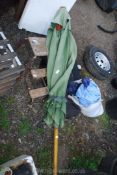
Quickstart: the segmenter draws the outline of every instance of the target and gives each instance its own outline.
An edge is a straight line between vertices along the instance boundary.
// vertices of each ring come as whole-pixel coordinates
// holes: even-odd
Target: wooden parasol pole
[[[58,128],[54,128],[54,156],[53,169],[53,175],[57,175],[58,173]]]

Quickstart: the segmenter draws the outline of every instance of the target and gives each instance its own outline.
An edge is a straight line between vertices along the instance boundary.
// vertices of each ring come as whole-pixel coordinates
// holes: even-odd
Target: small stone
[[[99,123],[99,120],[97,119],[95,119],[96,123]]]
[[[83,136],[84,137],[88,140],[90,139],[88,138],[90,138],[88,133],[84,133]]]
[[[78,69],[81,70],[82,69],[81,65],[77,65]]]
[[[37,112],[39,111],[34,108],[32,108],[32,109],[35,114],[39,113]]]
[[[6,144],[5,140],[1,140],[2,145],[3,144]]]
[[[14,120],[13,119],[12,124],[16,124],[18,122]]]
[[[32,105],[28,105],[29,108],[32,109]]]
[[[18,138],[19,143],[21,144],[22,142],[20,138]]]

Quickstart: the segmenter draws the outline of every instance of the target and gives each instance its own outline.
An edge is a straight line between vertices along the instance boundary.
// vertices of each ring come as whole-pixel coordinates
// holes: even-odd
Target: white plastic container
[[[84,107],[80,105],[81,111],[83,115],[90,117],[98,117],[104,113],[104,109],[103,108],[102,103],[103,102],[99,101],[95,103],[90,105],[91,106],[85,107]]]
[[[80,104],[79,104],[78,100],[75,99],[78,97],[72,96],[68,96],[73,102],[81,108],[81,113],[85,116],[94,118],[92,117],[98,117],[104,113],[104,110],[102,104],[102,100],[100,100],[97,102],[88,106],[89,107],[85,107]]]
[[[27,2],[24,10],[18,25],[19,29],[26,29],[28,31],[40,34],[47,35],[47,32],[53,17],[58,9],[62,6],[66,7],[68,11],[70,10],[76,1],[77,0],[49,0],[51,1],[45,0],[28,0]]]

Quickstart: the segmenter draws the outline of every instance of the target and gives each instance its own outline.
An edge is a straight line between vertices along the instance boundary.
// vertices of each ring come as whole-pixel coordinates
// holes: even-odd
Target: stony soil
[[[10,121],[10,126],[6,131],[1,125],[0,132],[0,145],[13,145],[12,148],[13,150],[9,157],[12,158],[17,155],[26,154],[32,155],[37,167],[41,169],[41,165],[40,160],[37,153],[43,148],[49,148],[51,155],[52,150],[51,148],[53,144],[53,129],[48,128],[43,121],[44,113],[44,99],[38,99],[32,105],[28,92],[28,86],[26,80],[27,74],[24,73],[25,76],[22,76],[20,80],[18,80],[14,87],[4,96],[0,97],[0,101],[4,103],[5,109],[8,113],[8,117]],[[117,153],[117,138],[116,134],[117,130],[117,121],[109,120],[104,116],[101,118],[91,119],[81,115],[77,117],[69,120],[65,120],[65,127],[62,129],[60,129],[60,139],[59,143],[60,151],[60,168],[64,168],[67,164],[71,155],[70,149],[74,150],[76,154],[85,153],[93,154],[94,153],[100,152],[102,156],[109,153]],[[117,38],[116,34],[112,35],[104,33],[97,28],[97,24],[101,24],[106,27],[112,29],[115,24],[114,13],[108,14],[101,11],[96,5],[94,0],[81,0],[76,2],[72,9],[70,13],[72,18],[72,30],[77,43],[78,49],[78,55],[77,59],[79,64],[81,64],[86,74],[86,70],[84,68],[82,59],[84,51],[87,45],[92,44],[105,50],[110,57],[112,58],[113,62],[116,60],[116,52],[115,45]],[[28,32],[19,30],[15,21],[14,17],[15,9],[11,7],[8,12],[2,15],[0,19],[0,26],[9,40],[10,40],[13,46],[16,50],[20,59],[27,69],[27,67],[30,57],[29,50],[23,44],[18,50],[15,45],[21,40],[29,36],[35,36],[35,34]],[[112,88],[109,80],[101,81],[95,79],[101,90],[104,102],[112,97],[116,96],[117,92]],[[25,134],[21,132],[21,123],[22,119],[27,119],[30,126],[28,132]],[[5,149],[1,146],[0,157],[5,154]]]

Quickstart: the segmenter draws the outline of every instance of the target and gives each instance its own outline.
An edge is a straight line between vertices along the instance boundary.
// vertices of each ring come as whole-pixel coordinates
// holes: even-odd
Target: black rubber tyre
[[[109,11],[108,10],[109,5],[108,0],[96,0],[97,5],[103,10],[105,11]]]
[[[104,11],[108,13],[112,12],[114,9],[117,9],[117,0],[96,0],[97,5]]]
[[[117,97],[114,97],[116,98],[111,99],[106,102],[105,109],[107,114],[111,119],[116,120],[117,120]]]
[[[100,166],[99,165],[99,170],[100,170],[108,174],[109,175],[117,175],[117,156],[115,155],[110,155],[102,159]]]
[[[103,51],[100,49],[93,46],[89,46],[88,48],[87,46],[84,56],[84,62],[87,70],[96,78],[100,80],[108,79],[112,78],[112,77],[114,74],[114,68],[113,64],[111,60],[107,54]],[[97,63],[95,59],[95,53],[98,52],[99,52],[103,54],[107,59],[110,65],[110,69],[107,71],[101,68]]]

